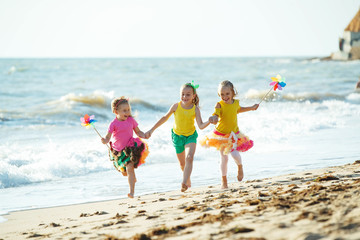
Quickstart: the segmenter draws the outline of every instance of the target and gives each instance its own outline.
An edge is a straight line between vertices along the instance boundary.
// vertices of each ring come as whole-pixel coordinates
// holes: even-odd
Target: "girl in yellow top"
[[[183,171],[183,180],[181,186],[181,191],[184,192],[191,186],[190,176],[192,171],[194,154],[196,149],[196,144],[198,135],[194,123],[195,118],[199,128],[203,129],[209,125],[210,121],[203,122],[201,116],[200,110],[198,106],[199,102],[199,98],[195,91],[198,86],[188,83],[181,87],[180,92],[181,101],[172,105],[168,111],[145,135],[149,138],[155,129],[156,129],[168,120],[170,116],[174,113],[175,120],[172,131],[172,141],[176,151],[177,157],[179,161],[181,170]]]
[[[253,141],[239,131],[237,119],[237,114],[257,109],[259,105],[255,104],[250,107],[241,107],[238,100],[233,98],[236,96],[237,92],[232,83],[226,80],[220,83],[218,90],[218,95],[221,97],[221,101],[216,104],[213,116],[209,118],[210,123],[216,124],[214,132],[204,137],[200,142],[201,145],[208,147],[216,147],[220,152],[221,158],[221,162],[220,166],[222,175],[222,188],[228,188],[227,181],[227,172],[228,154],[230,153],[238,166],[238,174],[237,178],[240,182],[243,178],[243,172],[241,156],[239,152],[244,152],[250,149],[253,145]]]

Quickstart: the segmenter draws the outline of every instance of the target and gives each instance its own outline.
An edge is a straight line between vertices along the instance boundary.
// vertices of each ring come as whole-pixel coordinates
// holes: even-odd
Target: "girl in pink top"
[[[136,168],[145,162],[145,159],[149,153],[147,144],[140,139],[141,138],[146,138],[145,134],[138,127],[138,123],[133,118],[131,114],[131,108],[129,102],[125,97],[113,99],[111,104],[112,110],[117,117],[110,123],[107,135],[103,138],[101,140],[103,144],[107,144],[112,137],[113,142],[110,142],[110,149],[109,154],[110,158],[113,162],[116,169],[121,172],[124,176],[128,176],[128,180],[130,188],[130,192],[127,197],[133,198],[136,179],[134,168]],[[139,138],[134,138],[133,135],[133,130],[136,134]]]

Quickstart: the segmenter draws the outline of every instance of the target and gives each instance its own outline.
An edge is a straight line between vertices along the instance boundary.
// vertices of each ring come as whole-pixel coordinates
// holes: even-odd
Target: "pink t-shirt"
[[[138,125],[138,124],[132,117],[128,117],[126,121],[121,121],[115,118],[110,124],[108,131],[112,133],[113,142],[112,143],[113,148],[117,151],[121,151],[123,149],[129,144],[132,142],[133,136],[133,131]]]

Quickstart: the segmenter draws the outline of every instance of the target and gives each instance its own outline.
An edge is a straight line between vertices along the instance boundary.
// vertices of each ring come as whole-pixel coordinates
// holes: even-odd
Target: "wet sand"
[[[66,206],[14,212],[4,216],[8,221],[0,223],[0,239],[147,239],[272,239],[360,239],[360,160],[352,164],[313,170],[269,178],[230,184],[228,190],[221,190],[219,185],[190,189],[186,192],[174,191],[140,196],[133,199],[124,199]]]

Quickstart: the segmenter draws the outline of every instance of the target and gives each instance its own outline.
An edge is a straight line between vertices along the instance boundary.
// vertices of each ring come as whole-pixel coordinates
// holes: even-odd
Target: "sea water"
[[[178,102],[181,84],[193,81],[200,85],[198,92],[202,117],[205,122],[212,113],[216,102],[220,100],[217,94],[218,84],[223,80],[231,80],[237,89],[241,106],[250,106],[259,102],[270,89],[271,78],[279,74],[286,78],[286,87],[281,91],[271,92],[257,110],[238,114],[239,129],[254,141],[254,148],[241,154],[244,167],[245,181],[311,169],[350,163],[360,159],[360,93],[354,89],[360,75],[360,61],[343,62],[321,61],[314,59],[284,57],[280,58],[170,58],[118,59],[0,59],[0,215],[11,211],[113,199],[126,197],[129,190],[127,179],[117,172],[109,160],[107,147],[103,145],[94,129],[87,129],[81,126],[80,118],[86,114],[94,115],[97,121],[95,126],[101,135],[106,135],[108,126],[114,117],[110,105],[112,99],[123,95],[130,98],[132,111],[142,131],[147,131],[166,113],[171,105]],[[150,193],[181,189],[182,174],[171,140],[170,132],[174,121],[172,117],[156,130],[147,142],[151,151],[146,164],[136,170],[137,181],[135,191],[136,196]],[[207,149],[197,145],[191,178],[193,187],[220,184],[219,153],[214,149]],[[237,166],[230,159],[228,177],[230,182],[236,182]],[[212,131],[215,127],[211,125],[203,130],[198,130],[199,138]]]

